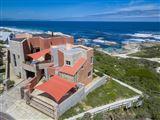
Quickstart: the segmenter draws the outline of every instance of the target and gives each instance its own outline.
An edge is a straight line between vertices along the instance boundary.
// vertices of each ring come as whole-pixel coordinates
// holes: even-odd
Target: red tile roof
[[[68,66],[66,65],[62,66],[60,70],[59,69],[60,72],[68,74],[74,76],[78,70],[82,67],[86,60],[85,58],[81,57],[80,59],[76,61],[76,62],[73,66],[72,68],[72,66]]]
[[[42,50],[38,52],[26,55],[28,56],[35,60],[36,60],[50,52],[50,49],[44,49],[46,50]]]
[[[54,76],[50,78],[51,79],[42,84],[35,87],[35,89],[37,89],[45,92],[52,96],[54,99],[55,97],[56,102],[59,102],[64,95],[70,90],[75,87],[76,87],[76,83],[71,82],[66,80],[65,79],[60,77],[56,75],[54,75]]]

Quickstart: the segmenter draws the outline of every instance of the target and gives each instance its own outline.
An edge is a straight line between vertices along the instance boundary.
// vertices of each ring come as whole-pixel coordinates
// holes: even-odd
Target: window
[[[80,68],[83,69],[85,67],[83,66]]]
[[[13,55],[14,65],[17,66],[16,57],[14,53]]]
[[[91,71],[88,72],[88,77],[92,76],[91,75]]]
[[[91,63],[93,63],[93,57],[91,57]]]
[[[71,62],[70,61],[66,61],[67,66],[68,65],[71,65]]]

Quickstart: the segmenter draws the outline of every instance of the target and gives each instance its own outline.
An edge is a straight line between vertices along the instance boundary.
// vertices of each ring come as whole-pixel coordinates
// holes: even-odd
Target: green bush
[[[8,88],[10,88],[14,86],[15,82],[16,81],[10,80],[8,80],[6,84],[7,84]]]

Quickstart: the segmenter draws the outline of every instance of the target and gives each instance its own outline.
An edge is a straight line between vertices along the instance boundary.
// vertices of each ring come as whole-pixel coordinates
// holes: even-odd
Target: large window
[[[16,57],[14,53],[13,55],[14,65],[17,66]]]
[[[71,65],[71,62],[70,61],[66,61],[67,66],[68,65]]]

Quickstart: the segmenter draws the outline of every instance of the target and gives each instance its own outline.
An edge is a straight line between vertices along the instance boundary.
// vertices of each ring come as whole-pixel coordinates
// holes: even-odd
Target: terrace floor
[[[26,101],[20,98],[20,89],[26,82],[27,81],[22,81],[9,90],[4,92],[0,95],[0,112],[6,113],[6,114],[10,115],[13,119],[18,120],[53,120],[53,119],[40,112],[32,107],[26,104]],[[21,80],[16,80],[19,81]]]

